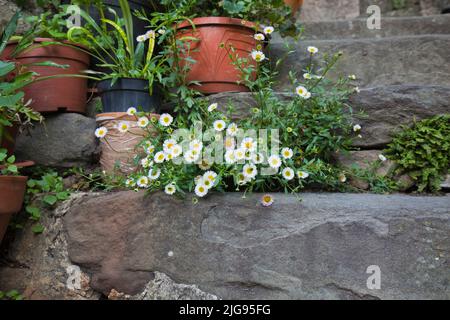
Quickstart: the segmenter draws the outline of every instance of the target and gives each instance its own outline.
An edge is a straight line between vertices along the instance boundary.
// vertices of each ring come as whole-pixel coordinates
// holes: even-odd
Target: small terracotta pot
[[[294,15],[299,9],[302,5],[303,4],[303,0],[284,0],[285,4],[292,8],[292,14]]]
[[[228,52],[223,45],[227,48],[231,46],[236,49],[235,53],[238,57],[250,59],[251,63],[256,64],[251,58],[251,52],[256,49],[257,41],[253,38],[256,28],[255,24],[244,20],[224,17],[205,17],[201,18],[196,18],[192,20],[196,28],[194,30],[189,22],[186,21],[177,26],[177,38],[194,37],[199,41],[186,41],[190,46],[190,57],[197,62],[189,65],[190,69],[187,75],[187,81],[198,81],[201,85],[192,85],[191,87],[203,93],[209,94],[223,92],[245,92],[250,90],[247,87],[238,83],[242,78],[241,72],[233,65]]]
[[[2,240],[8,226],[10,220],[13,214],[19,212],[22,206],[26,188],[27,178],[26,176],[0,176],[0,242]]]
[[[15,146],[15,142],[18,131],[18,126],[13,126],[9,127],[4,127],[5,131],[2,137],[0,137],[0,148],[4,148],[8,150],[7,151],[8,155],[12,155],[14,151]]]
[[[139,127],[137,122],[138,118],[135,116],[131,116],[124,112],[111,112],[96,115],[96,120],[98,127],[102,126],[108,128],[108,133],[106,137],[100,140],[101,153],[100,160],[101,169],[107,172],[122,175],[127,175],[135,172],[138,168],[134,161],[134,156],[144,150],[136,150],[137,147],[147,133],[146,130]],[[122,134],[118,129],[118,123],[125,122],[129,125],[129,130]],[[158,119],[159,119],[159,114],[150,114]]]
[[[75,77],[68,77],[66,78],[57,78],[39,81],[25,87],[24,86],[25,100],[32,99],[30,107],[39,112],[50,112],[65,111],[70,112],[85,113],[86,109],[87,85],[87,79]],[[70,74],[82,74],[83,71],[88,69],[90,59],[88,54],[75,48],[61,45],[48,45],[48,46],[32,48],[18,55],[13,60],[20,64],[27,64],[47,61],[51,61],[63,65],[70,65],[66,69],[42,66],[33,66],[28,69],[37,73],[41,76],[48,76]],[[17,42],[10,42],[2,55],[2,59],[9,59],[10,55],[16,47]],[[52,39],[44,38],[36,38],[33,43],[38,44],[47,41],[53,41]],[[82,48],[81,46],[66,42],[69,44]]]

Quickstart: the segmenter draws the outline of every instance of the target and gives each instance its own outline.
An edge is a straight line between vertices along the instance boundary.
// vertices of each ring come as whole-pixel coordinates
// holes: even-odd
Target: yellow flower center
[[[271,197],[269,196],[264,196],[263,201],[267,203],[269,203],[271,201]]]

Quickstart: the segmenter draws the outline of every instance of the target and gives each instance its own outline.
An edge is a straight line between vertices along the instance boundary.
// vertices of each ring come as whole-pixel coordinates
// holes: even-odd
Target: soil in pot
[[[78,77],[61,77],[39,81],[30,85],[26,86],[23,90],[25,94],[25,100],[32,100],[30,107],[39,112],[50,112],[65,111],[70,112],[85,113],[86,105],[87,79]],[[88,54],[75,48],[61,45],[50,45],[42,47],[35,47],[20,54],[14,59],[19,63],[26,64],[50,61],[63,65],[69,65],[66,69],[42,66],[36,66],[30,67],[30,70],[35,72],[42,76],[64,75],[71,74],[82,74],[84,70],[88,70],[90,58]],[[17,44],[13,42],[7,45],[2,57],[8,59]],[[43,42],[52,41],[52,39],[44,38],[36,38],[34,41],[37,45]]]
[[[98,83],[98,91],[101,97],[102,105],[102,109],[104,113],[117,112],[126,112],[129,107],[134,107],[142,111],[159,113],[161,106],[161,96],[158,87],[154,86],[151,96],[148,87],[148,81],[146,80],[126,78],[121,78],[116,81],[112,87],[111,84],[111,80],[103,80]]]
[[[100,113],[96,117],[98,127],[102,126],[108,128],[108,133],[106,137],[100,140],[101,153],[100,160],[101,169],[112,174],[127,175],[135,172],[138,168],[134,161],[135,155],[141,153],[142,150],[140,151],[136,149],[143,138],[148,132],[137,125],[137,117],[128,115],[124,112]],[[120,122],[125,122],[128,124],[129,128],[128,132],[123,133],[118,130],[118,126]],[[150,115],[159,118],[157,114]]]
[[[242,78],[242,73],[233,64],[227,49],[231,46],[235,48],[235,55],[242,58],[248,58],[251,63],[256,64],[251,58],[251,52],[256,49],[257,43],[253,37],[255,33],[256,28],[255,24],[239,19],[220,17],[206,17],[193,19],[196,29],[194,30],[189,22],[184,22],[177,26],[177,38],[194,37],[199,41],[186,41],[186,47],[189,47],[189,55],[196,63],[189,65],[190,70],[188,71],[187,78],[187,82],[196,81],[201,85],[192,85],[191,87],[203,93],[208,94],[223,92],[245,92],[250,90],[244,85],[239,83]]]

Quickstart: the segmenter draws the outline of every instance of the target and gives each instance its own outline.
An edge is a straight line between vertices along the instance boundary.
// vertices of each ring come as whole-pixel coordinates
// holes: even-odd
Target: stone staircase
[[[142,193],[122,192],[111,194],[98,193],[76,194],[57,209],[42,215],[47,232],[36,238],[28,228],[18,234],[8,250],[7,263],[0,264],[0,285],[28,293],[30,298],[99,299],[101,295],[122,299],[210,299],[214,298],[279,299],[450,299],[449,275],[450,247],[450,196],[433,197],[429,196],[316,193],[301,194],[302,202],[293,196],[277,194],[275,205],[266,210],[256,205],[259,195],[252,195],[243,200],[239,194],[214,195],[194,205],[190,200],[176,200],[160,193],[147,197]],[[287,71],[294,70],[301,72],[307,58],[306,47],[313,44],[321,53],[343,51],[344,55],[339,65],[339,72],[357,75],[361,92],[351,98],[350,103],[356,110],[363,110],[369,117],[354,119],[363,126],[363,138],[355,142],[355,146],[377,153],[390,141],[390,134],[401,124],[410,124],[412,120],[450,112],[450,15],[424,17],[391,17],[382,19],[382,29],[373,31],[365,29],[365,19],[358,19],[305,23],[305,39],[295,44],[296,52],[282,65],[280,93],[288,97],[293,90],[287,79]],[[62,114],[51,118],[47,123],[47,137],[42,128],[36,128],[32,138],[21,137],[18,141],[18,156],[25,158],[39,154],[40,164],[69,167],[75,164],[88,165],[94,162],[96,147],[91,139],[95,121],[87,117]],[[210,100],[224,103],[230,100],[238,102],[239,116],[243,116],[253,102],[250,94],[230,94],[211,95]],[[376,264],[381,270],[381,290],[367,289],[367,268]],[[49,128],[50,124],[66,123],[67,136],[75,141],[59,141],[61,135]],[[274,58],[284,53],[281,39],[274,38],[270,55]],[[49,141],[54,141],[51,149],[43,147]],[[69,285],[68,278],[77,285]],[[67,153],[66,144],[72,147]]]

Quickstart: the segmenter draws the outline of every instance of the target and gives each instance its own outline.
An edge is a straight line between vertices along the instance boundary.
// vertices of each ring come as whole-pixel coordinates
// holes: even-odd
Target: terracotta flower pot
[[[24,176],[4,176],[0,175],[0,242],[1,242],[8,226],[9,222],[11,218],[15,213],[19,212],[22,206],[25,193],[26,189],[26,185],[28,177]]]
[[[86,109],[87,79],[76,77],[67,77],[65,78],[57,78],[40,81],[27,86],[23,90],[25,93],[25,100],[32,100],[31,107],[38,112],[50,112],[65,111],[70,112],[85,113]],[[21,53],[14,60],[21,64],[26,64],[49,61],[64,65],[70,65],[67,69],[43,66],[36,66],[30,67],[30,70],[35,72],[42,76],[48,76],[70,74],[80,74],[89,67],[89,54],[71,47],[60,45],[50,45],[42,47],[36,47]],[[3,59],[8,59],[17,44],[11,41],[7,46],[2,56]],[[33,41],[37,44],[47,41],[52,41],[52,39],[42,38],[37,38]]]
[[[303,0],[284,0],[285,4],[292,8],[292,14],[294,15],[299,9],[302,5],[303,4]]]
[[[235,55],[242,58],[248,58],[254,63],[251,59],[251,52],[256,49],[257,43],[253,37],[256,29],[256,24],[239,19],[221,17],[205,17],[201,18],[196,18],[192,20],[196,27],[195,31],[189,22],[184,22],[177,26],[177,38],[194,37],[199,41],[187,41],[190,46],[190,57],[197,62],[189,65],[190,69],[187,75],[187,81],[198,81],[201,85],[193,85],[192,88],[207,94],[232,91],[237,92],[241,92],[250,91],[247,87],[239,83],[242,78],[241,72],[233,65],[226,48],[232,47],[236,48]]]

